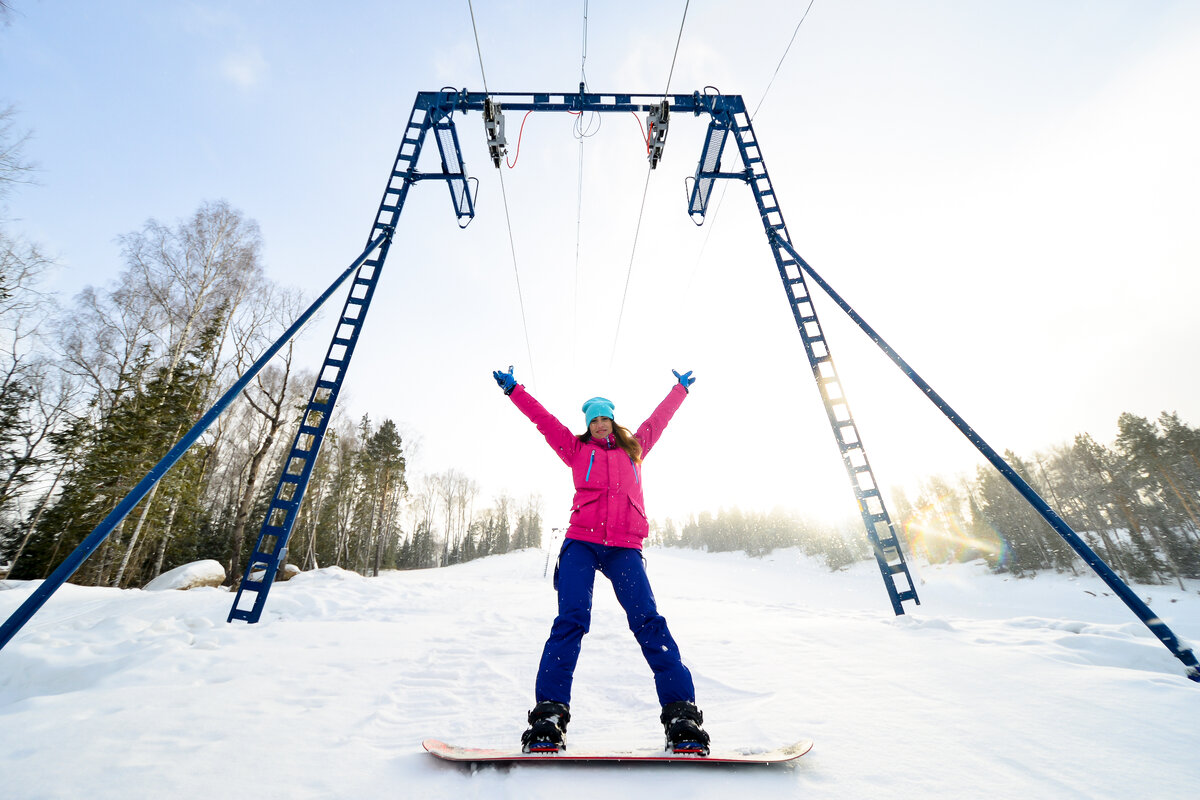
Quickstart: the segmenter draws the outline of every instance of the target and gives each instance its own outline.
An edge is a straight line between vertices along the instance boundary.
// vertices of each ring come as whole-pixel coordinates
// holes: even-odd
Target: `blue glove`
[[[510,365],[508,372],[504,372],[497,370],[492,373],[498,385],[504,390],[505,395],[510,395],[517,384],[513,372],[513,367]]]
[[[690,391],[689,386],[695,382],[695,378],[691,377],[693,371],[689,371],[681,375],[678,371],[672,370],[674,376],[678,379],[678,383],[684,387],[686,391]]]

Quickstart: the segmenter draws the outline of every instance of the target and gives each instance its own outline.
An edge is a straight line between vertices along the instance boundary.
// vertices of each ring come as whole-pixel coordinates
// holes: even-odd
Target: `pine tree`
[[[403,453],[401,436],[392,420],[386,419],[377,430],[367,438],[361,457],[361,467],[365,480],[365,488],[369,497],[368,504],[375,510],[370,516],[373,524],[363,533],[372,559],[371,570],[377,575],[384,565],[384,554],[393,550],[396,545],[393,533],[393,527],[398,517],[399,503],[408,490],[405,474],[406,462]],[[394,552],[390,566],[394,566]]]
[[[1136,581],[1147,583],[1158,580],[1163,567],[1160,559],[1143,534],[1142,506],[1120,457],[1086,433],[1076,437],[1072,452],[1077,461],[1102,489],[1104,511],[1114,529],[1124,528],[1124,534],[1130,543],[1126,551],[1129,555],[1125,560],[1129,575]]]
[[[1007,561],[996,565],[997,570],[1011,572],[1018,577],[1054,566],[1052,555],[1047,549],[1045,537],[1039,527],[1045,528],[1046,524],[1000,473],[989,467],[980,466],[977,471],[976,484],[980,509],[986,521],[1006,542]],[[1020,473],[1025,465],[1010,451],[1003,456]]]
[[[49,507],[31,536],[21,563],[15,568],[13,577],[44,577],[57,564],[57,560],[71,551],[129,492],[199,416],[198,403],[207,393],[212,375],[206,370],[221,320],[212,320],[197,343],[174,368],[153,365],[149,346],[145,346],[121,381],[123,387],[114,393],[112,405],[90,430],[80,425],[68,446],[78,449],[57,500]],[[145,545],[137,521],[156,527],[160,536],[166,512],[160,503],[157,518],[146,517],[154,501],[153,494],[141,502],[102,546],[97,556],[76,573],[75,581],[101,583],[111,579],[134,555],[134,548]],[[170,486],[169,495],[197,497],[201,488],[190,481],[197,476],[190,468],[200,455],[196,449],[185,455],[169,479],[163,478],[157,488]]]
[[[1153,539],[1165,565],[1182,589],[1184,585],[1176,557],[1171,527],[1185,519],[1190,509],[1164,464],[1162,453],[1165,449],[1155,424],[1145,418],[1123,412],[1118,421],[1117,450],[1122,459],[1123,472],[1127,475],[1137,503],[1146,506],[1144,499],[1149,500],[1152,507],[1146,509],[1147,516],[1155,518],[1145,529],[1149,536]]]

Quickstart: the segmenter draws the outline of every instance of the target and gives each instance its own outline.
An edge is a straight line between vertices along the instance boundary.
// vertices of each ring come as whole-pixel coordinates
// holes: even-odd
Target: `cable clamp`
[[[648,158],[651,170],[655,168],[662,156],[669,125],[669,103],[665,98],[660,104],[651,108],[647,118]]]
[[[488,150],[496,168],[500,168],[502,158],[506,156],[505,120],[499,103],[495,103],[489,98],[485,98],[483,113]]]

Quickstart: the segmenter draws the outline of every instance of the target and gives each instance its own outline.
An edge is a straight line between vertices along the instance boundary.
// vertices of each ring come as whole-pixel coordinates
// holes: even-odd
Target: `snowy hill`
[[[308,573],[274,586],[261,624],[227,625],[231,596],[218,588],[160,593],[65,586],[0,654],[0,773],[6,798],[210,798],[234,795],[298,798],[603,798],[619,797],[788,798],[1183,798],[1200,787],[1200,686],[1183,678],[1181,666],[1096,578],[1051,576],[1021,581],[991,575],[978,565],[921,568],[922,607],[894,618],[873,563],[835,574],[789,550],[759,560],[737,555],[654,549],[646,554],[657,597],[691,668],[714,745],[759,750],[811,736],[817,747],[793,767],[741,768],[678,766],[533,767],[472,770],[435,761],[419,747],[424,737],[488,746],[512,745],[522,731],[540,649],[555,609],[543,551],[524,551],[442,570],[391,573],[373,580],[335,569]],[[578,670],[569,740],[579,746],[657,746],[661,740],[653,683],[606,581],[598,578],[595,617]],[[1200,584],[1136,588],[1183,638],[1200,641]],[[11,581],[0,592],[0,616],[7,618],[33,587]]]

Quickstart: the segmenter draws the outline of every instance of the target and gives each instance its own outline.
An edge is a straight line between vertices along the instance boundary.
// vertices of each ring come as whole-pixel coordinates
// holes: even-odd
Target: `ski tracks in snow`
[[[761,558],[669,550],[647,553],[656,598],[690,668],[715,746],[754,750],[812,737],[817,747],[792,767],[734,770],[708,767],[462,769],[435,761],[419,748],[424,737],[483,746],[513,746],[524,727],[540,652],[556,609],[543,551],[525,551],[448,568],[365,577],[333,568],[306,573],[274,587],[260,624],[225,624],[232,595],[216,590],[141,592],[67,586],[0,654],[0,729],[10,733],[0,764],[13,797],[212,797],[250,786],[261,797],[597,798],[675,794],[705,798],[1031,797],[1178,798],[1198,784],[1200,694],[1157,641],[1094,581],[1052,575],[1018,582],[969,565],[923,567],[922,605],[895,618],[872,563],[834,573],[791,550]],[[592,626],[577,671],[568,739],[580,747],[652,747],[662,743],[653,680],[606,580],[597,578]],[[1194,593],[1155,587],[1155,601],[1182,635],[1200,639],[1200,601]],[[32,587],[0,592],[0,614],[10,614]]]

